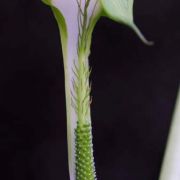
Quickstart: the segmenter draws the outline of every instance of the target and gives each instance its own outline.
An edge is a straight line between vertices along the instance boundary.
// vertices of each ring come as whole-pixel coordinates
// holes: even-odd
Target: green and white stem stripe
[[[96,180],[93,153],[90,108],[91,99],[90,94],[91,89],[89,81],[90,69],[88,59],[90,52],[91,38],[94,27],[98,19],[102,16],[108,17],[116,21],[130,26],[146,44],[153,44],[145,39],[133,22],[133,0],[41,0],[46,4],[50,6],[57,21],[60,32],[61,41],[62,45],[64,62],[65,82],[66,101],[67,119],[68,152],[70,180]]]
[[[162,167],[160,175],[159,180],[180,180],[180,86],[179,89],[174,113],[172,122],[169,135],[166,149]]]

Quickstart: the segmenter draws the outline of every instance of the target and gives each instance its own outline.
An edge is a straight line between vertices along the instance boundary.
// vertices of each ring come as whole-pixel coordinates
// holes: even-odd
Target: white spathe
[[[165,152],[163,163],[161,169],[159,180],[179,180],[180,178],[180,87],[179,85],[178,97],[177,95],[177,100],[173,117],[172,121],[168,138],[167,145]]]

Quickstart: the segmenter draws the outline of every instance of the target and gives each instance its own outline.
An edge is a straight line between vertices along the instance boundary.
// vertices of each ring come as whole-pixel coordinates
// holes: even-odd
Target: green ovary
[[[75,131],[75,135],[76,139],[75,138],[76,147],[75,145],[76,151],[76,180],[94,180],[96,179],[95,175],[95,171],[93,155],[92,138],[91,128],[91,124],[83,124],[77,123],[77,127]]]

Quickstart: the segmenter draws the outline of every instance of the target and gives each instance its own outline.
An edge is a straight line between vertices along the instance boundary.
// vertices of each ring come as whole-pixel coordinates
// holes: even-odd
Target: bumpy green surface
[[[76,145],[76,180],[94,180],[96,179],[95,175],[95,171],[93,155],[92,140],[91,125],[89,124],[82,125],[78,123],[75,132],[76,141],[75,139]]]

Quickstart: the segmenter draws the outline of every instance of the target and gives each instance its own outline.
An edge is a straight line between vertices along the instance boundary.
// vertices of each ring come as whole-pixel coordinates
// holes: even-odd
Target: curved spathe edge
[[[126,7],[124,3],[125,3],[124,0],[113,0],[114,5],[112,6],[110,6],[112,5],[107,3],[111,1],[101,0],[100,0],[102,8],[103,8],[102,16],[112,19],[112,20],[122,24],[126,25],[132,29],[134,30],[134,31],[143,43],[149,46],[153,45],[154,43],[152,41],[148,41],[140,30],[136,25],[134,22],[133,17],[133,0],[130,0],[126,5],[128,6]],[[122,10],[122,12],[118,12],[121,10]],[[124,13],[124,14],[122,13],[123,11]],[[116,5],[117,2],[117,7]],[[121,9],[118,8],[120,7]]]
[[[69,79],[69,75],[67,71],[68,68],[67,65],[68,48],[67,50],[68,36],[67,27],[65,19],[61,12],[51,3],[51,0],[41,0],[44,4],[50,6],[57,22],[60,33],[62,48],[64,63],[65,82],[66,100],[66,105],[67,123],[67,129],[68,147],[68,155],[70,179],[73,179],[74,174],[73,173],[73,162],[74,164],[72,153],[72,145],[73,147],[72,141],[73,137],[72,139],[73,134],[71,132],[72,125],[71,122],[71,110],[70,105],[71,107],[70,101],[71,103],[71,98],[70,87],[68,83],[67,83]]]

